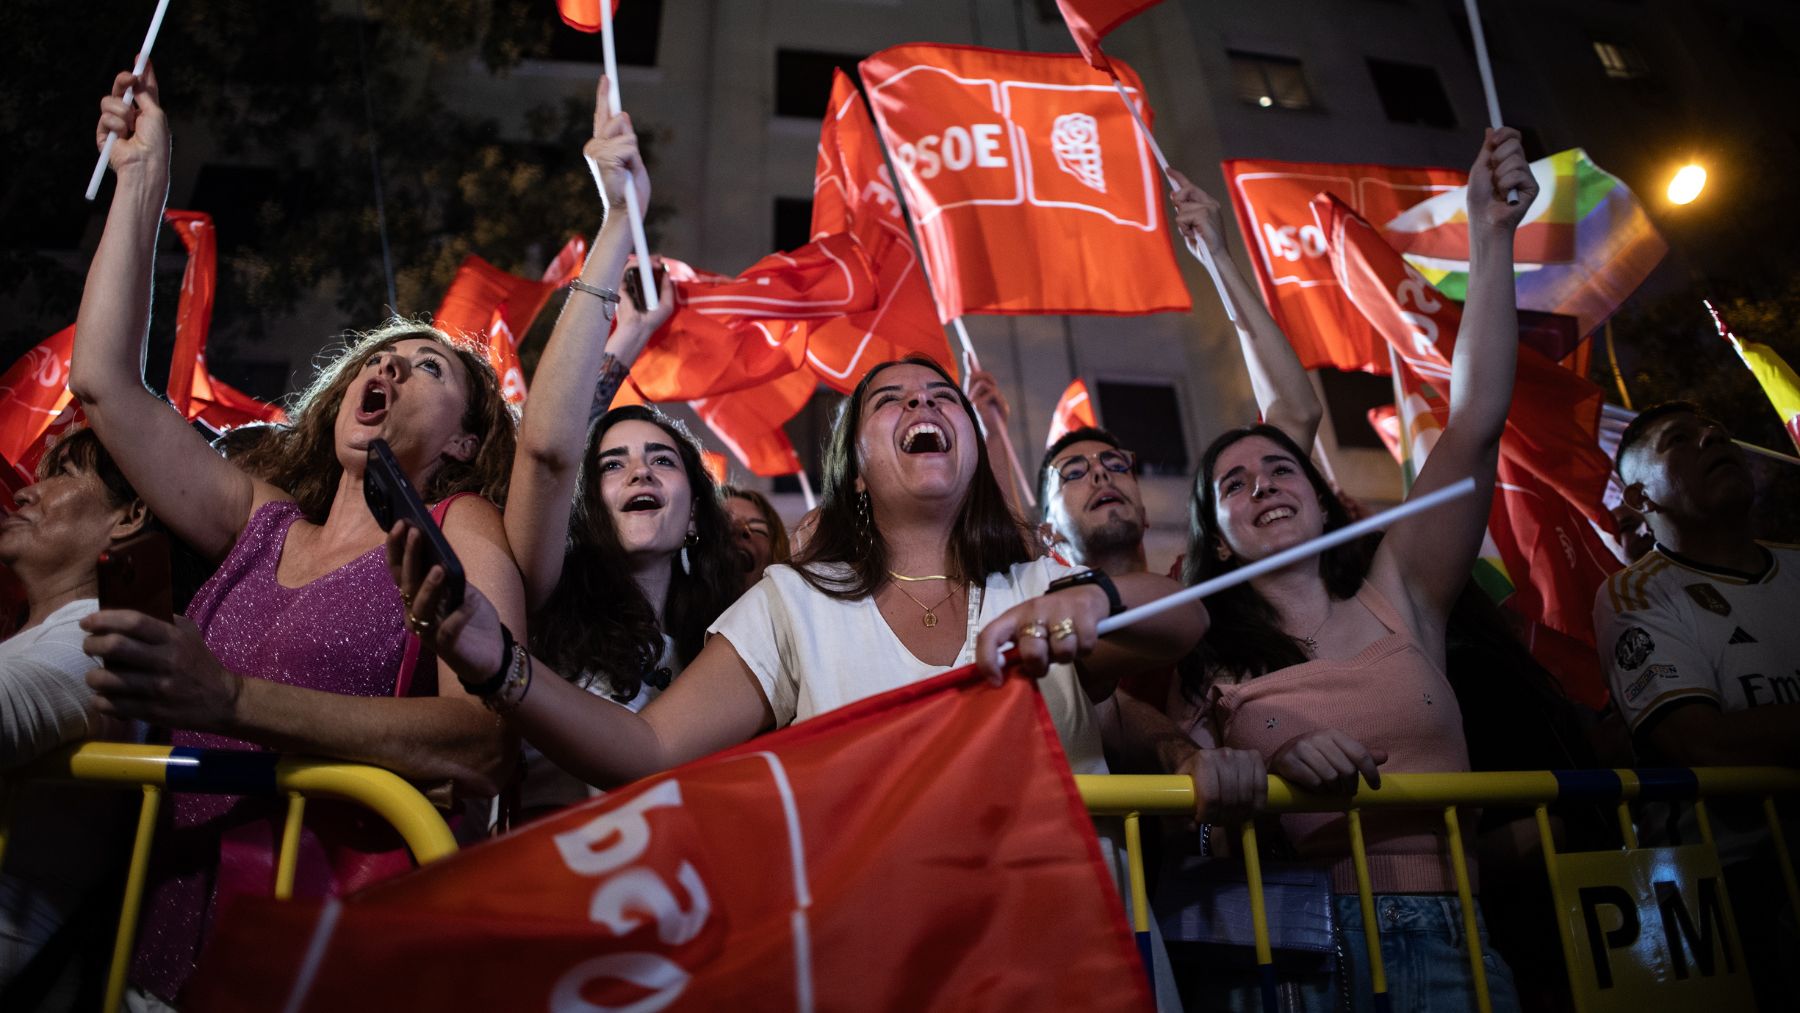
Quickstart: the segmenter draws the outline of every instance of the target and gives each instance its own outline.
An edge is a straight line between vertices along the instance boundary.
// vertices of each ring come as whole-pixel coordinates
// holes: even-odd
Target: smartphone
[[[642,288],[641,274],[634,265],[628,267],[623,283],[626,294],[640,313],[647,309]],[[660,295],[667,272],[663,263],[658,260],[653,263],[652,279]]]
[[[159,531],[145,531],[133,536],[101,552],[96,561],[99,606],[103,609],[124,609],[138,611],[164,622],[173,622],[170,543],[167,536]]]
[[[445,574],[441,611],[446,614],[462,605],[465,588],[464,570],[438,525],[403,471],[386,441],[378,438],[369,445],[364,480],[364,497],[373,515],[384,530],[390,530],[396,521],[405,520],[421,533],[426,571],[433,565],[441,566]]]

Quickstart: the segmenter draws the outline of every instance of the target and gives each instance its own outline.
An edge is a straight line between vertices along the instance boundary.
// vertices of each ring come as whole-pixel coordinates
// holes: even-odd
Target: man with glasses
[[[1121,446],[1114,435],[1097,427],[1084,427],[1065,434],[1050,446],[1039,469],[1038,489],[1043,518],[1039,530],[1046,549],[1071,565],[1099,570],[1113,577],[1148,570],[1143,540],[1148,521],[1137,479],[1135,453]]]

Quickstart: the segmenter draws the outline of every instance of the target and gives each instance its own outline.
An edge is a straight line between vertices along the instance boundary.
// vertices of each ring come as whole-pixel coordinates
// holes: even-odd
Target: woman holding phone
[[[292,425],[270,436],[252,476],[221,456],[144,384],[140,360],[149,317],[155,247],[168,187],[170,139],[152,71],[140,78],[121,72],[101,105],[96,144],[117,133],[110,159],[118,183],[78,314],[70,383],[93,428],[148,505],[179,538],[220,565],[182,618],[171,624],[132,611],[102,610],[84,619],[88,652],[107,664],[87,675],[101,713],[173,729],[176,746],[280,749],[380,765],[418,782],[449,785],[464,799],[495,794],[507,769],[503,727],[439,664],[420,665],[417,634],[430,628],[435,613],[409,609],[384,572],[381,531],[363,498],[364,469],[371,440],[386,439],[410,482],[420,490],[481,598],[523,629],[525,614],[521,585],[506,544],[500,509],[514,446],[513,422],[485,356],[422,324],[400,321],[351,338],[292,405]],[[132,981],[161,1000],[176,1003],[208,928],[216,895],[233,889],[229,872],[269,861],[268,808],[240,797],[183,794],[173,802],[174,833],[162,834]],[[367,857],[332,848],[333,875],[296,884],[300,892],[325,892],[397,870],[364,828],[347,817],[321,823],[320,834]]]

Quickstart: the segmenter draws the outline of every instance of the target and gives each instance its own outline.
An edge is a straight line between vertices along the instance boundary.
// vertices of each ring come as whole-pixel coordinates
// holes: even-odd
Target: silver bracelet
[[[569,282],[569,286],[572,290],[586,293],[597,297],[608,303],[615,304],[620,303],[620,295],[616,290],[590,285],[577,278]]]

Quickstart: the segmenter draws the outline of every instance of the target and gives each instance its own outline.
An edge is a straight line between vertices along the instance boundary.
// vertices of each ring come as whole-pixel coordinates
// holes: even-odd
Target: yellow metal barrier
[[[1554,802],[1616,803],[1627,854],[1639,848],[1628,805],[1634,801],[1689,800],[1694,803],[1703,844],[1715,868],[1718,861],[1705,799],[1732,796],[1759,796],[1779,863],[1789,907],[1800,922],[1800,890],[1774,801],[1776,795],[1800,793],[1800,769],[1749,767],[1645,770],[1423,774],[1386,774],[1379,790],[1362,784],[1353,795],[1313,795],[1270,776],[1266,813],[1345,812],[1377,1010],[1387,1007],[1387,985],[1363,833],[1362,814],[1366,810],[1441,809],[1471,962],[1472,982],[1481,1013],[1491,1008],[1458,809],[1505,806],[1534,809],[1554,898],[1573,896],[1555,848],[1547,806]],[[1075,781],[1092,815],[1125,816],[1133,830],[1140,814],[1193,815],[1195,799],[1192,781],[1186,776],[1078,775]],[[1242,855],[1249,888],[1256,957],[1266,1009],[1274,1009],[1274,968],[1254,825],[1247,821],[1241,828]],[[1743,952],[1722,878],[1716,884],[1728,960],[1742,968]],[[1559,932],[1573,988],[1582,942],[1573,936],[1568,918],[1558,918]],[[1127,833],[1127,859],[1135,902],[1144,879],[1139,833]],[[1146,904],[1134,903],[1134,931],[1147,933],[1149,915]],[[1593,1008],[1577,986],[1574,997],[1577,1011]]]
[[[26,781],[69,781],[139,789],[141,800],[103,1009],[118,1010],[123,995],[162,797],[165,792],[286,795],[287,805],[273,892],[281,900],[291,896],[306,798],[325,798],[357,803],[373,811],[397,831],[417,863],[424,864],[454,853],[458,846],[445,821],[431,803],[405,780],[386,770],[367,766],[266,753],[187,749],[119,743],[89,742],[58,751],[7,775],[2,791],[10,799],[17,784]],[[0,810],[0,862],[9,836],[11,811]]]

